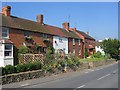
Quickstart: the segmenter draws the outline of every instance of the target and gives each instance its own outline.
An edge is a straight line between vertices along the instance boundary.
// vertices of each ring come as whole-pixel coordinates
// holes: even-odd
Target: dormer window
[[[9,38],[9,28],[3,27],[2,28],[2,39],[8,38],[7,39]]]

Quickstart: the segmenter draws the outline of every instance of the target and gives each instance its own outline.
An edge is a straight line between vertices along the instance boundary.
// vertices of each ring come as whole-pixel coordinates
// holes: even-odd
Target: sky
[[[118,38],[118,3],[116,2],[5,2],[1,4],[3,5],[1,6],[10,5],[11,7],[11,14],[14,16],[31,20],[36,21],[36,15],[41,14],[45,15],[44,16],[44,23],[47,24],[59,27],[62,27],[62,23],[65,22],[70,22],[70,27],[72,28],[76,27],[77,29],[78,30],[86,32],[89,32],[89,36],[90,35],[97,40],[102,40],[106,38]]]

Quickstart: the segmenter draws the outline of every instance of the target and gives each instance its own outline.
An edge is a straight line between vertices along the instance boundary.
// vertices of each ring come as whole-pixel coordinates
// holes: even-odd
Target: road
[[[118,63],[114,63],[116,64],[112,64],[107,66],[98,67],[93,69],[89,69],[81,72],[77,72],[65,74],[60,76],[58,75],[50,77],[52,78],[52,80],[40,83],[40,82],[46,80],[44,79],[37,79],[26,81],[25,80],[22,84],[21,82],[21,88],[74,88],[72,89],[76,90],[80,88],[118,88]],[[8,86],[10,85],[6,85],[5,87]],[[45,79],[48,79],[49,78],[50,80],[49,76],[48,78]],[[15,86],[12,86],[12,87],[13,88]],[[16,84],[12,84],[14,85]]]

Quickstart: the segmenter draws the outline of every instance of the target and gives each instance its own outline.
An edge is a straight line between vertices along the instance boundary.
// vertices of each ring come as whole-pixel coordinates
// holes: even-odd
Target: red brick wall
[[[82,56],[80,55],[79,54],[79,50],[82,48],[81,45],[78,44],[78,40],[76,38],[75,40],[75,45],[73,45],[73,40],[74,39],[70,38],[68,40],[68,49],[69,53],[73,53],[73,47],[75,50],[75,55],[76,55],[80,57]]]
[[[18,48],[18,47],[22,46],[24,41],[25,41],[24,36],[24,30],[22,30],[10,28],[9,33],[9,37],[14,44],[14,46]],[[35,39],[37,41],[39,38],[39,43],[43,45],[44,41],[43,43],[42,37],[40,41],[40,34],[42,33],[30,32],[30,37],[32,37],[34,41]],[[47,35],[50,40],[50,44],[48,44],[52,46],[53,44],[53,36],[51,35]]]
[[[22,45],[23,45],[24,39],[24,32],[21,30],[10,28],[9,33],[9,37],[14,44],[14,46],[18,48],[19,47]]]
[[[95,49],[95,40],[89,39],[85,39],[85,46],[88,50],[89,49],[89,45],[92,45]],[[91,55],[96,51],[95,50],[87,52],[90,54],[88,55]]]

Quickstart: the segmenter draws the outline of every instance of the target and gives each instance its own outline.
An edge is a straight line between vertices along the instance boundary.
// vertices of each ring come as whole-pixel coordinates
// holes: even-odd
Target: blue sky
[[[62,27],[62,23],[68,21],[70,21],[70,27],[75,27],[79,30],[86,32],[90,32],[88,33],[97,40],[107,38],[118,38],[118,3],[116,2],[96,2],[81,2],[69,3],[71,2],[58,3],[48,2],[50,3],[44,2],[34,2],[36,3],[30,2],[21,2],[17,3],[13,2],[12,3],[6,2],[8,3],[2,3],[3,6],[8,5],[9,5],[12,7],[12,11],[11,14],[15,16],[17,16],[23,18],[29,19],[35,21],[36,21],[36,15],[40,14],[44,14],[44,23],[49,24],[55,26]],[[70,16],[70,19],[67,18]]]

